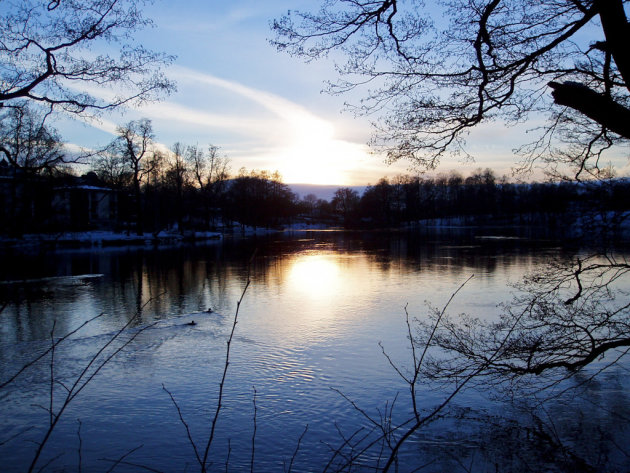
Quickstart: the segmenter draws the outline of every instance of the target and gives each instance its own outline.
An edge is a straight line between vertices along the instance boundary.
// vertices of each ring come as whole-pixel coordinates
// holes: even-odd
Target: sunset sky
[[[178,91],[163,101],[121,114],[107,115],[101,121],[90,126],[79,126],[75,123],[61,122],[58,127],[68,143],[86,147],[98,147],[111,141],[116,125],[143,117],[152,119],[157,140],[167,148],[178,142],[206,147],[211,142],[229,157],[233,173],[240,168],[279,171],[285,182],[344,185],[365,185],[385,176],[391,177],[408,171],[410,163],[402,162],[388,167],[381,156],[371,154],[367,145],[371,132],[369,117],[358,118],[343,110],[345,102],[359,97],[331,96],[321,92],[327,81],[335,78],[333,59],[306,64],[301,60],[276,51],[269,43],[271,36],[270,21],[284,14],[290,9],[312,9],[316,3],[311,0],[236,0],[228,2],[208,2],[204,0],[173,2],[159,0],[145,11],[147,16],[155,21],[155,27],[141,32],[137,39],[148,48],[177,56],[175,63],[166,73],[177,82]],[[470,137],[470,150],[478,161],[466,165],[452,160],[443,162],[437,172],[458,169],[464,174],[477,167],[492,167],[499,175],[509,173],[516,160],[511,150],[522,141],[522,131],[494,125],[480,128]]]

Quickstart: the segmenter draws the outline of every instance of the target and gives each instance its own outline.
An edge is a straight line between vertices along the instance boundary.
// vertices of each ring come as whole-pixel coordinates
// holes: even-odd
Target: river
[[[453,314],[465,313],[484,318],[498,317],[500,303],[512,299],[513,284],[554,258],[568,257],[588,250],[550,238],[522,238],[509,234],[472,229],[458,232],[394,233],[305,232],[238,238],[194,245],[26,251],[3,254],[0,272],[0,382],[4,382],[51,346],[53,340],[89,323],[55,347],[53,359],[49,353],[0,390],[0,455],[3,472],[26,471],[50,421],[51,391],[53,412],[61,410],[67,392],[93,357],[126,323],[130,326],[106,351],[135,336],[130,344],[108,361],[64,410],[34,469],[38,471],[97,471],[200,471],[195,452],[202,457],[216,411],[228,340],[241,296],[218,420],[208,458],[212,471],[249,471],[253,458],[254,471],[324,471],[331,457],[338,468],[359,440],[374,433],[374,419],[401,421],[410,417],[409,387],[390,364],[389,359],[405,373],[412,365],[406,317],[423,319],[432,307],[442,308],[457,289],[466,282],[447,309]],[[517,469],[519,464],[500,444],[519,440],[512,423],[497,427],[497,419],[519,419],[515,408],[477,388],[454,398],[449,415],[422,430],[409,441],[400,457],[401,472],[426,464],[424,471],[464,470],[495,471],[495,465]],[[587,396],[600,398],[578,429],[573,423],[576,412],[557,401],[555,423],[585,433],[607,429],[617,432],[605,447],[615,465],[629,460],[612,445],[627,441],[627,431],[614,420],[627,415],[628,374],[622,365],[601,375],[605,382],[589,382]],[[439,405],[448,394],[427,386],[419,391],[423,409]],[[378,450],[371,449],[350,471],[373,471],[365,465],[378,463]]]

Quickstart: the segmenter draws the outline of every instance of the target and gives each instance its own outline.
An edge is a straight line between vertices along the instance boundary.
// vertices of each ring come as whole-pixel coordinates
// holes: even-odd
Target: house
[[[57,226],[69,230],[77,231],[94,230],[110,230],[115,228],[118,222],[118,203],[119,199],[118,192],[104,186],[95,173],[89,172],[88,174],[78,177],[71,176],[64,179],[64,184],[53,187],[52,192],[52,208]]]
[[[18,236],[27,233],[47,233],[65,231],[114,230],[119,225],[119,192],[106,187],[93,172],[80,176],[70,176],[54,177],[28,174],[21,169],[12,168],[5,160],[0,160],[0,234],[11,234]]]

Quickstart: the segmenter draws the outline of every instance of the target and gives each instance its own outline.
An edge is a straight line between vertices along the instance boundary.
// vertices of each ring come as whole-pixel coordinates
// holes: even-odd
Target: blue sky
[[[150,49],[176,55],[178,60],[166,72],[178,85],[178,91],[160,102],[120,114],[108,115],[90,127],[64,122],[59,128],[68,143],[94,148],[112,140],[116,125],[142,117],[152,119],[157,140],[162,145],[170,148],[177,141],[204,147],[211,143],[229,157],[233,173],[241,168],[279,171],[285,182],[344,185],[374,184],[379,178],[408,172],[410,163],[401,162],[391,166],[384,164],[383,157],[371,154],[367,145],[371,132],[369,118],[357,118],[348,112],[342,113],[344,102],[354,98],[321,93],[325,80],[334,78],[333,59],[306,64],[301,60],[276,51],[268,42],[272,34],[268,23],[291,9],[313,9],[318,2],[302,0],[233,0],[226,3],[196,0],[183,2],[158,0],[144,11],[155,23],[155,27],[141,32],[136,39]],[[516,160],[511,150],[522,141],[522,130],[504,128],[495,124],[479,128],[471,137],[469,150],[476,155],[477,162],[464,164],[445,160],[436,172],[458,169],[464,174],[477,167],[492,167],[500,175],[508,172]]]

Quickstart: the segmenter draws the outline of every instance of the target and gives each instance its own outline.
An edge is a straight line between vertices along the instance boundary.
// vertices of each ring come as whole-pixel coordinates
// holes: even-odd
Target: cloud
[[[171,74],[180,84],[195,105],[184,105],[186,97],[174,96],[168,100],[147,105],[138,110],[128,110],[135,120],[141,116],[152,119],[158,140],[167,143],[179,141],[186,143],[205,142],[204,138],[220,146],[231,157],[237,155],[234,167],[253,167],[279,171],[287,182],[294,182],[349,185],[357,183],[353,176],[366,166],[367,161],[375,162],[365,144],[339,139],[337,124],[317,115],[301,105],[274,94],[246,86],[240,83],[181,67],[174,67]],[[116,131],[116,125],[113,121],[102,120],[89,122],[93,126],[114,136]],[[88,92],[105,99],[109,98],[111,91],[95,88]],[[204,110],[215,105],[222,109],[221,113],[211,113]]]
[[[175,67],[172,76],[179,82],[193,83],[223,89],[254,102],[284,121],[286,125],[302,134],[313,133],[332,133],[333,125],[327,121],[318,117],[307,109],[291,101],[270,93],[245,86],[237,82],[223,79],[207,74],[180,67]]]
[[[174,78],[188,87],[209,87],[222,89],[258,105],[267,112],[255,118],[243,118],[241,114],[255,115],[261,112],[252,110],[246,111],[239,110],[232,116],[214,116],[211,120],[209,114],[202,114],[196,111],[167,104],[154,105],[162,110],[169,109],[169,119],[180,119],[212,126],[229,128],[234,131],[262,136],[265,146],[253,146],[260,149],[242,149],[238,151],[242,157],[259,164],[265,163],[273,170],[279,170],[287,182],[297,182],[349,184],[354,170],[365,163],[366,159],[372,159],[367,148],[364,144],[350,142],[335,138],[336,130],[334,123],[318,116],[304,107],[279,96],[207,74],[179,67],[174,70]]]

